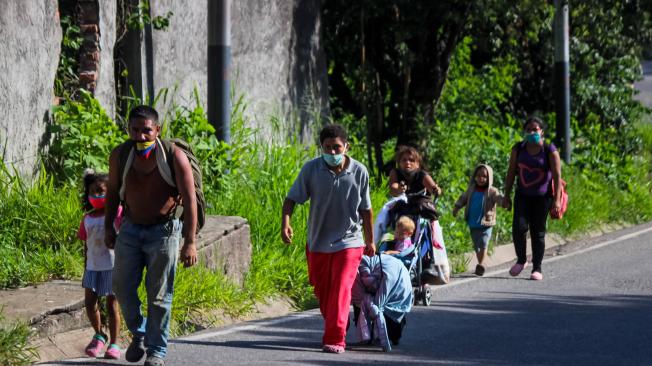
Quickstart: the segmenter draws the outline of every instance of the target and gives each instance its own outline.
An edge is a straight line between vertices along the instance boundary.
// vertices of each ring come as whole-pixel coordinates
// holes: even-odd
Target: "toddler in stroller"
[[[402,257],[413,251],[411,249],[414,245],[411,238],[415,230],[415,223],[409,216],[402,216],[396,221],[393,239],[387,234],[385,234],[386,240],[381,239],[381,244],[385,244],[385,248],[382,252],[389,255],[398,255]],[[401,255],[405,250],[405,254]]]
[[[430,223],[430,228],[424,233],[429,234],[423,239],[430,241],[436,251],[426,250],[419,255],[422,260],[422,274],[426,277],[425,281],[429,283],[438,282],[448,283],[449,270],[445,271],[446,276],[438,276],[436,265],[448,263],[443,246],[443,238],[438,221],[439,215],[436,209],[436,198],[441,195],[441,189],[424,167],[421,155],[413,146],[399,146],[395,156],[397,167],[389,173],[389,189],[392,196],[406,198],[393,204],[389,212],[390,222],[393,222],[392,218],[397,218],[408,214],[417,224],[417,233],[420,227],[419,222],[424,219]],[[417,243],[418,235],[415,235],[413,242]]]
[[[401,216],[396,224],[395,236],[399,237],[398,242],[389,232],[383,235],[377,249],[381,253],[388,254],[400,260],[408,271],[410,279],[414,292],[414,303],[422,301],[423,305],[429,306],[431,301],[431,294],[430,285],[440,285],[448,283],[450,274],[447,257],[439,225],[436,221],[434,227],[438,229],[439,233],[433,233],[431,230],[433,226],[429,220],[422,218],[416,217],[416,223],[407,216]],[[409,239],[401,241],[402,234],[400,232],[405,231],[403,222],[412,223],[412,229],[409,235],[413,237],[414,245]],[[394,250],[397,245],[406,247],[400,251]],[[410,245],[405,245],[406,240]]]
[[[371,257],[363,256],[358,269],[358,273],[352,288],[352,303],[354,307],[354,319],[356,339],[359,344],[378,343],[386,352],[391,350],[391,345],[398,345],[402,334],[402,330],[406,323],[405,315],[411,310],[413,299],[409,275],[406,268],[399,259],[383,254],[379,254]]]

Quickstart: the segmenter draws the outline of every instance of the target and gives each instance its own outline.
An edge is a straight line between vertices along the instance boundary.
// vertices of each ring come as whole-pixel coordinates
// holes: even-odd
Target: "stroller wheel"
[[[432,294],[430,288],[427,286],[425,286],[425,288],[423,292],[423,298],[422,298],[424,307],[425,306],[430,306]]]

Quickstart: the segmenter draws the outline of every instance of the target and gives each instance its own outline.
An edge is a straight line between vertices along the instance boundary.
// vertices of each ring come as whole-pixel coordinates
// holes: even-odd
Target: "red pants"
[[[349,318],[349,313],[351,298],[351,288],[356,277],[364,247],[347,249],[332,253],[321,253],[306,251],[308,266],[309,283],[314,287],[315,295],[319,301],[320,310],[324,320],[325,328],[322,340],[322,345],[332,345],[345,346],[346,329]]]

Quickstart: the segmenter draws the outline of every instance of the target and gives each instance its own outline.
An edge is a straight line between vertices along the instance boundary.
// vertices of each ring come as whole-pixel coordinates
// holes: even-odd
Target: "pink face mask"
[[[105,207],[106,200],[105,195],[92,195],[88,197],[89,202],[94,209],[101,209]]]

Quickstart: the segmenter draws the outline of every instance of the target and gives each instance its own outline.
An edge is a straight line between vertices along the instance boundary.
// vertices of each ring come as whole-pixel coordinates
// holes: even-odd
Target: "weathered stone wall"
[[[0,110],[2,114],[0,121],[0,153],[5,163],[14,164],[22,174],[32,175],[36,166],[39,149],[47,143],[44,133],[53,99],[53,88],[59,56],[61,37],[57,0],[26,1],[12,0],[0,0]]]
[[[114,117],[116,108],[116,98],[114,68],[114,47],[116,40],[116,22],[117,0],[99,0],[99,15],[99,29],[100,37],[99,44],[100,48],[99,57],[99,74],[95,91],[95,95],[105,109],[109,116]]]
[[[232,2],[232,82],[236,95],[243,95],[247,104],[247,115],[258,128],[268,137],[281,137],[296,136],[297,131],[304,141],[313,141],[311,126],[321,123],[316,117],[328,115],[327,75],[324,52],[320,42],[320,0],[274,0],[268,1],[242,0]],[[186,3],[170,0],[151,1],[152,16],[165,15],[169,10],[175,14],[170,18],[170,28],[164,31],[153,31],[153,82],[155,90],[177,87],[177,99],[181,100],[190,98],[193,89],[197,87],[202,101],[206,104],[207,0],[202,0]],[[275,136],[270,121],[270,116],[279,117],[288,121],[289,125],[283,126],[279,136]]]
[[[286,131],[290,136],[294,133],[299,133],[303,142],[315,141],[315,131],[330,117],[326,55],[321,40],[321,0],[316,0],[295,1],[292,18],[293,24],[289,60],[291,66],[289,83],[290,87],[290,97],[295,112],[298,116],[292,130]]]
[[[328,115],[327,75],[324,51],[320,42],[320,0],[273,0],[267,1],[241,0],[232,2],[232,85],[237,96],[243,95],[247,105],[246,113],[252,122],[251,127],[258,127],[265,136],[278,141],[289,137],[307,142],[314,139],[313,129],[322,123],[320,118]],[[5,161],[16,165],[22,173],[31,174],[37,165],[38,150],[46,146],[49,138],[45,133],[49,110],[53,101],[53,87],[60,51],[61,33],[56,0],[30,1],[0,0],[0,110],[4,111],[0,124],[0,151]],[[176,90],[174,97],[176,104],[192,104],[193,89],[197,88],[202,102],[206,105],[207,63],[207,0],[184,2],[169,0],[151,0],[151,17],[172,12],[169,29],[141,33],[141,50],[129,53],[137,55],[142,71],[129,70],[131,75],[142,75],[142,84],[150,96],[162,89]],[[116,98],[113,53],[116,40],[116,16],[117,0],[85,1],[99,7],[98,29],[93,27],[90,35],[99,47],[99,55],[92,51],[83,59],[88,69],[98,71],[89,83],[95,87],[94,92],[111,117],[115,115]],[[274,130],[270,116],[288,122]]]
[[[153,85],[156,92],[163,88],[167,88],[171,92],[177,87],[177,92],[174,98],[177,104],[190,104],[194,102],[191,98],[194,88],[198,88],[200,97],[204,103],[206,102],[207,38],[207,0],[203,0],[188,2],[181,2],[173,0],[158,0],[150,2],[152,17],[159,15],[164,16],[171,10],[170,25],[166,30],[152,30],[153,80]]]

